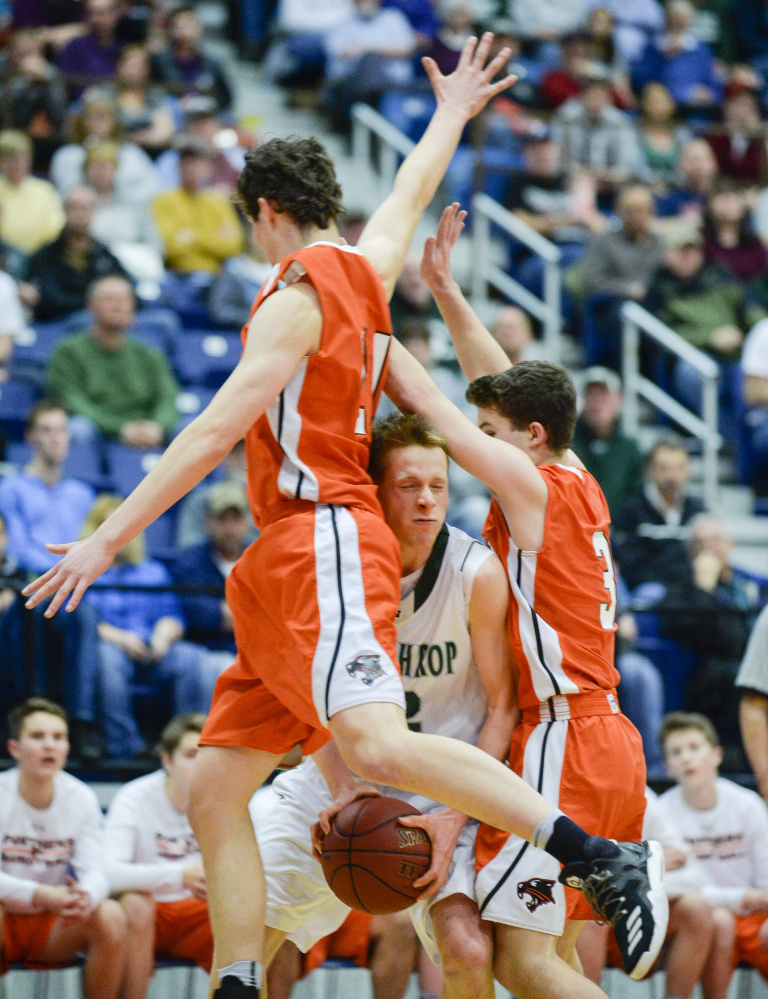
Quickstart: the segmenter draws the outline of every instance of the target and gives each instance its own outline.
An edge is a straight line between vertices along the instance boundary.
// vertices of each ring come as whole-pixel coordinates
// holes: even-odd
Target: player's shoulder
[[[113,799],[113,803],[129,804],[134,801],[143,799],[158,794],[164,790],[166,772],[161,769],[134,779],[124,784],[116,793]]]
[[[55,795],[61,802],[65,802],[71,810],[78,811],[82,808],[91,809],[95,807],[100,813],[101,809],[95,790],[83,781],[64,771],[60,771],[54,776]]]
[[[743,811],[758,812],[763,816],[766,812],[766,806],[759,794],[752,790],[744,787],[724,777],[718,777],[716,784],[719,802],[727,803],[728,807]]]

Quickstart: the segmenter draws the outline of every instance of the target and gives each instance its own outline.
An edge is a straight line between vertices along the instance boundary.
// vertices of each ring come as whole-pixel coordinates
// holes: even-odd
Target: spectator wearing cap
[[[208,537],[204,528],[207,495],[211,486],[207,484],[202,484],[190,492],[181,502],[177,522],[176,547],[182,549],[205,542]],[[233,483],[242,491],[246,489],[246,464],[245,443],[242,439],[233,448],[216,471],[218,481]],[[254,523],[250,529],[248,536],[249,543],[255,540],[258,534]]]
[[[166,265],[171,270],[181,274],[193,274],[201,272],[212,275],[219,271],[225,260],[242,252],[244,242],[242,229],[231,202],[219,192],[209,189],[213,153],[209,145],[197,139],[187,139],[179,144],[179,167],[181,183],[179,187],[159,194],[152,203],[152,214],[163,244]]]
[[[178,386],[165,358],[160,351],[129,334],[135,315],[135,301],[132,287],[125,277],[113,276],[97,281],[89,291],[88,306],[94,319],[89,329],[65,337],[55,348],[48,363],[48,392],[71,414],[71,429],[79,440],[96,442],[100,434],[136,448],[160,447],[179,421],[175,401]]]
[[[722,93],[722,85],[716,71],[714,55],[711,50],[697,39],[691,31],[695,15],[695,9],[689,0],[673,0],[666,8],[666,30],[648,43],[642,56],[633,73],[633,84],[638,91],[651,81],[664,83],[677,104],[690,110],[713,106],[718,102]]]
[[[60,198],[54,187],[48,182],[31,176],[33,142],[22,131],[4,130],[0,134],[0,234],[4,242],[26,254],[31,254],[55,238],[64,226],[64,214]]]
[[[243,486],[231,481],[216,484],[207,491],[203,523],[207,540],[182,550],[172,567],[172,575],[175,581],[193,587],[218,589],[221,593],[181,594],[182,609],[188,624],[186,639],[206,647],[211,653],[208,661],[215,665],[215,673],[219,672],[233,661],[236,650],[233,629],[232,615],[224,596],[224,585],[234,565],[245,549],[254,526]]]
[[[180,97],[187,94],[202,94],[213,98],[220,113],[230,111],[233,100],[232,92],[221,64],[216,60],[203,52],[201,47],[203,28],[192,5],[181,5],[171,12],[168,25],[168,47],[154,56],[152,60],[153,78],[164,86],[170,93]]]
[[[610,80],[606,70],[594,66],[584,79],[583,88],[579,96],[566,101],[555,113],[551,122],[553,137],[562,146],[565,170],[585,169],[590,172],[604,190],[612,190],[618,185],[632,179],[643,179],[647,171],[637,132],[626,114],[613,106],[613,98]]]
[[[573,449],[600,485],[612,514],[618,512],[641,487],[643,460],[636,441],[622,432],[620,425],[620,415],[622,403],[622,388],[619,376],[608,368],[596,366],[586,370],[583,383],[583,405],[576,424]]]
[[[705,259],[702,234],[698,228],[684,222],[664,234],[667,247],[664,265],[651,283],[645,306],[691,345],[710,354],[719,361],[737,361],[747,329],[764,316],[762,309],[750,303],[745,288],[717,264]]]
[[[768,178],[766,171],[766,135],[756,91],[738,82],[732,82],[726,90],[722,111],[723,118],[721,128],[709,131],[705,136],[717,159],[720,175],[746,185],[764,184]]]
[[[116,258],[107,247],[92,236],[91,230],[96,204],[96,193],[87,187],[74,187],[65,197],[65,224],[58,238],[39,249],[30,259],[24,292],[26,304],[33,306],[35,319],[44,321],[59,319],[85,307],[89,287],[96,281],[109,275],[126,277],[126,273]]]
[[[705,510],[702,502],[688,493],[691,474],[690,460],[682,442],[671,436],[657,442],[645,458],[642,491],[630,498],[613,516],[612,545],[622,576],[632,591],[645,582],[655,582],[668,586],[677,582],[690,582],[691,575],[686,548],[691,520]]]
[[[67,80],[73,94],[79,94],[87,86],[110,79],[114,75],[120,50],[117,34],[121,11],[118,0],[87,0],[85,7],[88,30],[85,34],[70,41],[58,54],[58,65]]]

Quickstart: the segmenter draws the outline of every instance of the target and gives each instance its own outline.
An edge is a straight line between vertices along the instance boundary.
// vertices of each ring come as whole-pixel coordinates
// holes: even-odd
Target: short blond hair
[[[389,456],[394,450],[415,446],[426,448],[439,448],[448,456],[448,443],[445,437],[420,414],[393,414],[385,419],[376,421],[373,425],[371,446],[368,470],[371,477],[377,484],[382,481]]]
[[[665,751],[667,737],[677,732],[693,730],[701,733],[714,749],[721,744],[715,726],[705,715],[695,712],[674,711],[666,715],[661,724],[658,737],[660,748]]]
[[[82,540],[92,535],[107,519],[114,512],[122,505],[123,498],[115,494],[103,493],[97,497],[83,524],[80,536]],[[143,534],[139,534],[125,545],[121,551],[123,560],[131,565],[136,566],[142,563],[146,557],[145,546]]]

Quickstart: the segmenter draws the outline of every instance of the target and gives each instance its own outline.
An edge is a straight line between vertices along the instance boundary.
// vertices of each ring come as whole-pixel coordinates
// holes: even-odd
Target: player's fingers
[[[422,57],[422,65],[429,80],[432,85],[435,85],[444,78],[442,73],[434,60],[429,57]]]
[[[493,32],[484,32],[475,50],[472,62],[475,68],[482,69],[491,47],[494,37]]]
[[[491,99],[514,84],[518,78],[515,74],[510,74],[502,80],[492,85],[489,99]]]
[[[53,617],[72,591],[75,585],[75,581],[67,578],[60,586],[44,613],[45,618],[51,618]]]
[[[476,36],[473,35],[468,38],[463,47],[457,67],[457,72],[471,63],[477,46],[478,40]]]
[[[488,64],[484,71],[484,78],[489,83],[493,78],[507,63],[511,55],[511,49],[504,47],[497,54]]]
[[[78,543],[76,542],[72,542],[70,543],[64,543],[58,544],[50,543],[46,543],[45,547],[53,554],[65,554]]]
[[[36,606],[43,600],[55,592],[61,583],[61,573],[55,572],[41,585],[39,585],[35,592],[27,601],[25,605],[29,610]]]
[[[67,612],[71,612],[75,610],[80,602],[85,592],[88,587],[88,583],[84,580],[80,580],[77,584],[72,595],[67,604],[66,609]]]
[[[46,572],[29,583],[21,591],[22,595],[27,596],[37,591],[58,573],[58,566],[54,566]]]

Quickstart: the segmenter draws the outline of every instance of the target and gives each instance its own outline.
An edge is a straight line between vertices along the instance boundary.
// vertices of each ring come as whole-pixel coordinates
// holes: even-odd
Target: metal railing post
[[[718,426],[719,391],[719,379],[716,373],[714,376],[703,376],[703,385],[702,418],[709,431],[703,442],[703,484],[704,498],[707,505],[712,509],[717,500],[719,431]]]
[[[357,174],[363,176],[369,165],[370,145],[370,134],[371,134],[361,119],[354,115],[352,117],[352,154],[356,169]]]
[[[562,276],[558,260],[545,260],[544,267],[544,283],[543,296],[547,310],[547,314],[544,324],[544,341],[548,358],[551,362],[558,362],[560,355],[561,310],[562,290]]]
[[[478,212],[473,219],[472,237],[473,243],[472,266],[471,277],[472,285],[471,289],[474,306],[482,308],[487,307],[488,297],[487,266],[487,254],[490,235],[490,226],[488,218],[482,212]]]
[[[622,421],[624,432],[631,436],[636,436],[639,425],[639,403],[638,390],[639,360],[639,345],[640,335],[639,326],[625,315],[622,319],[622,370],[624,395],[622,409]]]

